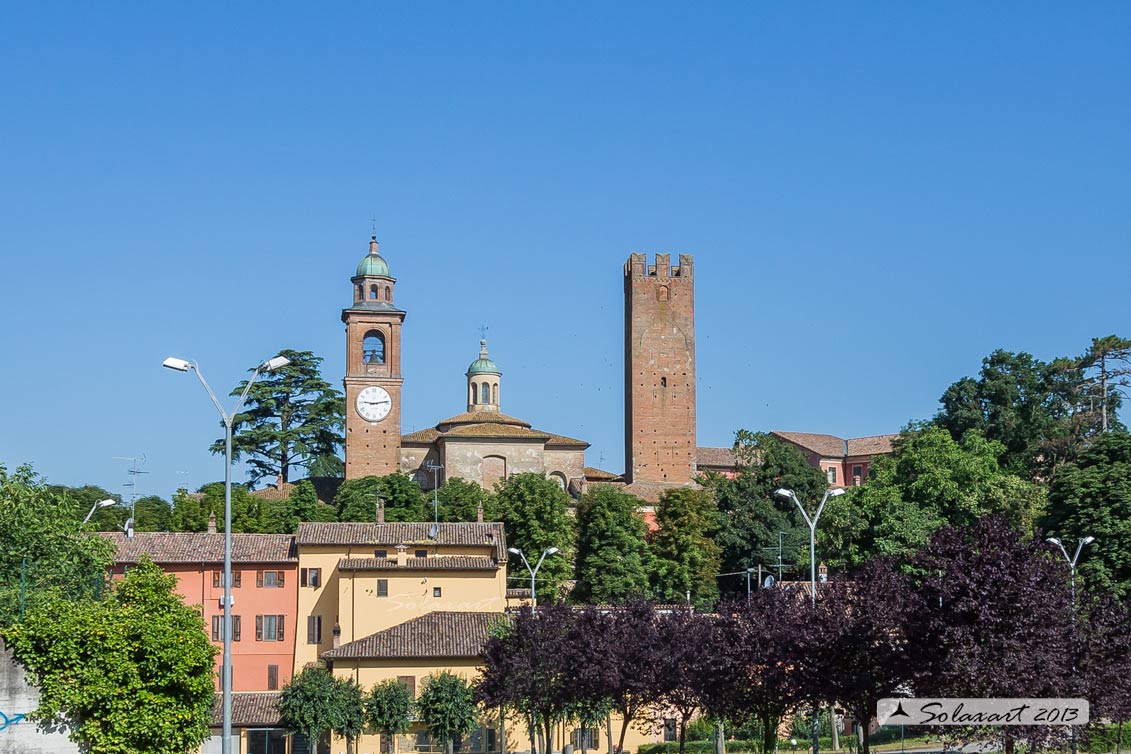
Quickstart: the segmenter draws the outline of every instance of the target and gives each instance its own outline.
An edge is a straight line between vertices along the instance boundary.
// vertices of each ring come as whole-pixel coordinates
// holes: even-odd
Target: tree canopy
[[[322,665],[311,665],[306,667],[287,684],[281,691],[277,705],[284,725],[294,732],[302,734],[310,744],[311,751],[326,734],[331,732],[346,739],[348,746],[352,752],[353,743],[362,731],[365,720],[363,696],[361,689],[353,679],[337,678]]]
[[[75,600],[98,593],[103,587],[105,569],[113,560],[113,546],[105,539],[85,535],[81,522],[89,510],[89,506],[73,497],[52,492],[30,466],[21,466],[10,472],[0,463],[0,626],[8,625],[19,617],[22,601],[29,610],[43,604],[54,604],[56,600]]]
[[[656,522],[658,526],[651,545],[650,573],[653,596],[657,601],[668,603],[685,602],[687,592],[695,605],[707,607],[714,604],[719,596],[720,549],[715,539],[720,523],[718,510],[709,491],[686,488],[671,488],[663,493],[656,508]]]
[[[645,538],[647,526],[636,512],[640,502],[636,497],[612,486],[596,484],[591,486],[578,505],[577,514],[578,545],[576,563],[576,585],[571,596],[578,602],[615,603],[644,599],[648,595],[647,552]]]
[[[574,550],[574,522],[568,511],[570,499],[555,481],[537,473],[519,473],[510,476],[498,486],[496,493],[496,512],[498,520],[504,524],[508,545],[522,551],[533,567],[544,551],[555,546],[559,552],[546,557],[538,574],[537,593],[541,601],[554,601],[559,593],[562,583],[572,576],[572,561]],[[513,554],[508,560],[508,586],[526,586],[529,575],[519,556]]]
[[[283,483],[289,483],[294,467],[302,467],[313,473],[339,475],[344,469],[336,454],[344,441],[344,400],[341,393],[322,378],[319,369],[323,359],[308,351],[283,350],[279,355],[290,359],[290,364],[270,372],[261,372],[249,392],[243,408],[233,419],[233,458],[245,460],[253,483],[265,477],[274,477]],[[213,453],[224,453],[224,441],[223,436],[210,447]],[[245,379],[230,394],[239,397],[247,384]]]
[[[340,486],[334,499],[339,521],[372,522],[376,520],[378,498],[384,502],[384,521],[389,522],[405,522],[430,520],[433,516],[426,509],[424,494],[417,482],[401,471],[383,476],[369,476],[346,480]]]
[[[455,741],[470,732],[476,723],[476,709],[473,691],[468,681],[446,669],[434,673],[426,677],[416,705],[419,717],[434,738],[444,745],[448,754],[452,753]]]
[[[490,520],[494,512],[493,496],[478,484],[457,477],[453,477],[446,480],[436,491],[439,504],[439,517],[441,521],[452,522],[476,522],[481,506],[485,516],[484,520]]]
[[[208,737],[213,700],[215,647],[207,640],[199,610],[185,606],[175,591],[176,579],[145,559],[128,573],[105,600],[55,601],[37,604],[24,620],[0,632],[41,693],[40,703],[31,717],[44,727],[66,723],[70,739],[91,754],[122,754],[183,752],[199,746]]]

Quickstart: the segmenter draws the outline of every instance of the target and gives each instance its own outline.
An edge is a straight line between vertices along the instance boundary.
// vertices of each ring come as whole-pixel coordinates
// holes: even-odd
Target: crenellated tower
[[[648,265],[645,254],[632,253],[624,267],[625,307],[625,481],[637,485],[676,486],[689,484],[696,477],[696,397],[694,319],[694,269],[692,255],[679,255],[679,266],[670,265],[670,254],[656,254],[655,265]]]

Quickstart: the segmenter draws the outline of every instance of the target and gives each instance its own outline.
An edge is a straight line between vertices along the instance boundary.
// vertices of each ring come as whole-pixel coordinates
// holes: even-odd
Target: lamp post
[[[225,411],[203,376],[196,362],[170,357],[163,362],[162,366],[181,372],[194,371],[222,418],[225,428],[225,466],[224,561],[223,584],[224,589],[222,683],[222,754],[231,754],[232,663],[231,658],[232,630],[231,609],[232,605],[231,592],[231,558],[232,546],[231,523],[231,482],[233,421],[260,372],[271,371],[286,366],[291,361],[281,355],[260,363],[248,380],[238,400],[230,413]]]
[[[810,517],[795,493],[788,489],[780,488],[774,492],[779,497],[793,500],[810,529],[811,591],[811,604],[815,611],[816,605],[816,569],[815,546],[815,530],[821,514],[829,498],[844,495],[844,490],[840,488],[830,488],[826,490],[814,515]],[[814,754],[819,754],[819,718],[815,708],[813,723],[812,744]]]
[[[536,611],[535,577],[543,562],[547,556],[558,552],[558,547],[551,547],[544,550],[536,565],[532,568],[521,549],[513,547],[509,547],[508,552],[518,555],[522,560],[530,574],[531,584],[532,613]]]
[[[1060,539],[1055,537],[1047,537],[1046,542],[1056,545],[1060,550],[1070,567],[1071,581],[1071,594],[1073,617],[1076,613],[1076,571],[1078,560],[1083,548],[1095,541],[1095,537],[1089,535],[1082,538],[1078,541],[1078,545],[1074,553],[1070,558],[1066,549]],[[1076,730],[1073,726],[1071,729],[1072,754],[1077,754],[1078,747]],[[1076,671],[1075,658],[1073,658],[1072,673],[1074,682]]]
[[[116,504],[116,500],[111,499],[98,501],[92,505],[92,507],[84,519],[82,523],[85,524],[89,522],[96,510],[114,505]]]

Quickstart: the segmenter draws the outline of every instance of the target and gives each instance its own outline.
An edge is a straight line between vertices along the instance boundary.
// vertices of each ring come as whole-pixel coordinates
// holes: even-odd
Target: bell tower
[[[370,241],[368,254],[362,259],[352,279],[353,304],[342,311],[341,317],[346,326],[347,354],[344,384],[346,405],[345,474],[347,479],[391,473],[399,469],[400,459],[402,377],[401,372],[401,330],[406,313],[394,305],[395,281],[386,262],[379,254],[377,241],[374,235]]]

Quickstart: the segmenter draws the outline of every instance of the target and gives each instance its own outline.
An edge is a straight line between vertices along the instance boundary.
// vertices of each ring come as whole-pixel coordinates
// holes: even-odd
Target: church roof
[[[390,269],[387,263],[378,253],[378,245],[375,236],[371,239],[369,253],[362,259],[357,268],[356,276],[372,276],[391,277]]]
[[[590,445],[587,442],[565,436],[553,434],[550,434],[547,442],[547,446],[573,446],[586,448]]]
[[[540,440],[544,442],[550,440],[551,435],[532,429],[527,426],[489,422],[456,426],[443,433],[444,438],[456,437],[461,438],[506,438]]]
[[[494,411],[474,411],[460,414],[441,421],[436,427],[445,432],[443,428],[456,425],[489,423],[496,424],[506,424],[529,428],[532,426],[526,421]]]
[[[547,447],[562,447],[583,449],[589,447],[588,442],[535,429],[526,421],[494,411],[474,411],[451,417],[440,422],[436,427],[419,430],[402,436],[401,443],[409,445],[430,445],[441,439],[463,440],[470,439],[502,439],[540,441]]]

